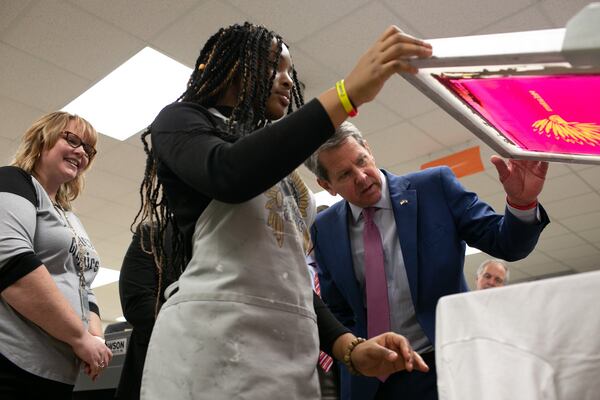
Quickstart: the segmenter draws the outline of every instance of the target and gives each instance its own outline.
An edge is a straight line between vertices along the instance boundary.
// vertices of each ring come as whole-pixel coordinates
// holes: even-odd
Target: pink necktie
[[[381,236],[379,230],[373,220],[373,216],[376,208],[372,207],[364,208],[362,213],[364,220],[363,240],[364,242],[364,258],[366,289],[367,307],[367,321],[368,337],[371,338],[385,332],[390,331],[390,317],[386,274],[384,266],[383,246]],[[382,381],[387,380],[387,375],[378,377]]]
[[[333,358],[326,353],[321,350],[319,354],[318,362],[323,371],[328,372],[331,370],[333,363]],[[318,275],[315,270],[314,279],[314,289],[319,298],[321,294],[320,291],[320,285]]]
[[[373,337],[390,330],[389,310],[387,282],[384,265],[383,248],[380,232],[373,220],[373,215],[376,209],[372,207],[363,209],[364,225],[364,229],[363,234],[367,307],[368,333],[369,338]]]

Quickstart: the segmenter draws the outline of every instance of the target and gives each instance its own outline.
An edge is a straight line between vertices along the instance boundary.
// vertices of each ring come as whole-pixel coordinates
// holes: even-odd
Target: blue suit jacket
[[[387,179],[398,235],[417,319],[431,343],[435,343],[435,309],[438,301],[442,296],[468,291],[463,272],[465,242],[495,257],[510,261],[524,258],[533,250],[542,230],[549,222],[547,215],[540,205],[541,222],[536,224],[525,224],[508,212],[504,216],[495,213],[491,207],[478,199],[477,195],[464,189],[448,167],[438,167],[402,176],[395,176],[383,171]],[[366,312],[362,293],[354,274],[348,225],[349,207],[347,201],[340,201],[318,215],[311,232],[318,264],[322,296],[335,316],[357,336],[367,337]],[[350,376],[342,367],[342,399],[367,400],[372,398],[378,389],[379,380],[372,378]]]

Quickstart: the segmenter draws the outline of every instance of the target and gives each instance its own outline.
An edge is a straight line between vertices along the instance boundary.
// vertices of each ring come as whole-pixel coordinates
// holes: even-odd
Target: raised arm
[[[263,192],[294,170],[319,147],[348,116],[332,83],[332,88],[291,114],[232,143],[219,137],[215,121],[203,107],[187,103],[182,103],[169,106],[160,114],[152,126],[152,140],[157,157],[177,176],[194,189],[210,198],[226,202],[243,202]],[[396,26],[390,26],[363,55],[352,70],[344,80],[347,93],[352,103],[357,107],[374,99],[385,83],[394,73],[416,71],[408,62],[413,57],[427,57],[431,55],[431,46],[419,40],[404,34]]]

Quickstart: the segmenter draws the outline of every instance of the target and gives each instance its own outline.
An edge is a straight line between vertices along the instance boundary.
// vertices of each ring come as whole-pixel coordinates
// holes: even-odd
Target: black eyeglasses
[[[96,154],[97,154],[97,150],[93,146],[86,143],[77,135],[71,132],[67,131],[63,131],[63,137],[72,148],[76,148],[82,146],[85,153],[90,161],[91,161]]]

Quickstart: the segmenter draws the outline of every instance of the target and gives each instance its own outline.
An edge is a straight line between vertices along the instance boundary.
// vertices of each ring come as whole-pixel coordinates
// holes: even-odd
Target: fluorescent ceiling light
[[[185,90],[187,82],[191,73],[191,69],[151,48],[146,47],[62,109],[67,112],[77,114],[88,120],[100,133],[119,140],[124,140],[142,130],[150,124],[161,109],[178,98]]]
[[[115,270],[108,268],[100,267],[98,272],[91,286],[91,289],[110,284],[119,280],[120,271]]]
[[[466,246],[465,255],[467,256],[480,253],[482,252],[479,249],[473,248],[467,245]]]
[[[554,29],[469,36],[426,40],[433,46],[433,54],[432,58],[410,61],[419,68],[433,66],[446,66],[473,65],[473,59],[479,65],[503,63],[508,59],[514,64],[533,59],[537,61],[545,55],[545,61],[559,61],[563,59],[560,55],[561,47],[565,34],[565,28]]]

